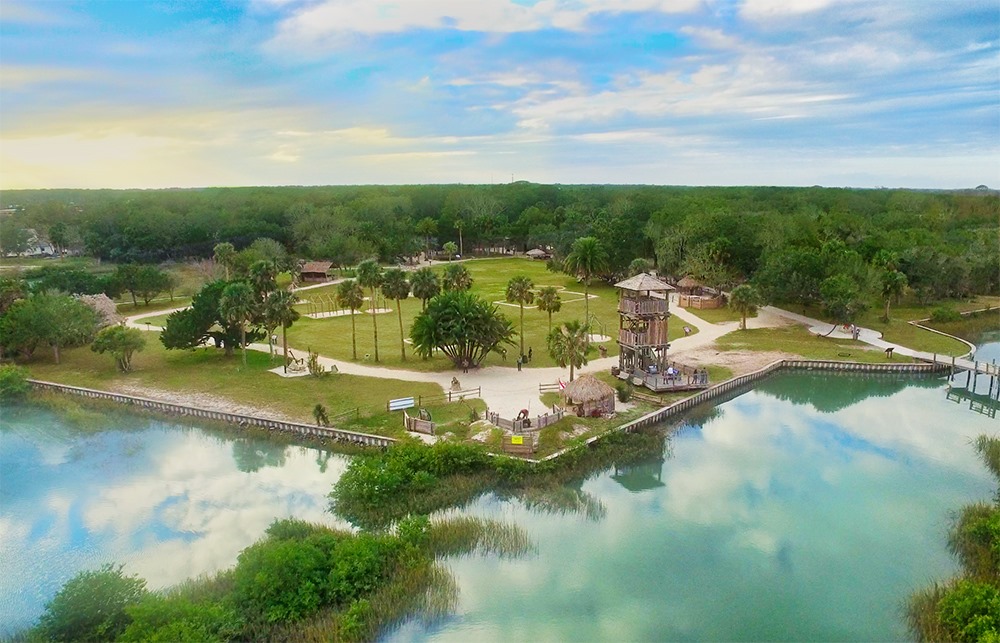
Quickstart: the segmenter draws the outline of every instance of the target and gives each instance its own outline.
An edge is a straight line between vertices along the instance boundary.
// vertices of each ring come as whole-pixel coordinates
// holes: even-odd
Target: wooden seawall
[[[47,390],[70,394],[93,399],[105,400],[156,412],[222,422],[243,428],[250,427],[316,438],[322,438],[364,446],[377,447],[388,447],[397,441],[392,438],[339,429],[230,413],[171,403],[145,398],[36,380],[28,380],[36,390]]]
[[[949,368],[945,364],[923,363],[900,364],[886,363],[868,363],[846,362],[828,360],[784,359],[773,362],[760,369],[726,381],[708,388],[694,395],[652,412],[603,434],[589,438],[582,446],[590,445],[610,433],[634,431],[657,424],[684,413],[697,406],[727,397],[732,398],[749,389],[754,384],[781,370],[810,370],[861,373],[894,374],[927,374],[948,372]],[[531,462],[540,462],[556,458],[578,446],[561,450],[540,460],[531,460]]]

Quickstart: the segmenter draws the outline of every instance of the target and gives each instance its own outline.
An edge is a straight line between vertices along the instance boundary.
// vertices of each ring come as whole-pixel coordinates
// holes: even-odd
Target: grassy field
[[[134,356],[134,371],[129,374],[118,374],[110,357],[94,353],[86,347],[63,351],[62,365],[54,364],[49,353],[40,353],[34,362],[27,364],[33,377],[73,385],[109,390],[119,385],[133,385],[180,393],[206,394],[247,406],[266,407],[301,422],[313,422],[312,410],[318,402],[326,406],[329,417],[360,407],[361,419],[335,423],[336,426],[396,436],[403,435],[401,414],[385,412],[385,403],[390,398],[441,394],[441,388],[434,384],[336,374],[323,377],[282,378],[266,371],[274,366],[266,354],[248,351],[248,366],[243,368],[238,354],[229,358],[216,349],[201,349],[194,351],[168,351],[156,340],[148,338],[146,350]],[[452,421],[451,413],[460,418],[468,418],[467,404],[453,403],[454,410],[441,410],[443,421]]]
[[[705,309],[685,308],[685,310],[710,323],[716,324],[735,321],[737,322],[741,321],[741,317],[739,313],[731,309],[727,306],[715,309]],[[752,315],[747,315],[748,319],[754,318],[758,315],[755,313]]]
[[[716,340],[716,346],[721,350],[740,350],[766,352],[770,351],[790,353],[811,359],[877,363],[888,362],[883,351],[873,348],[864,342],[845,339],[839,340],[817,336],[810,333],[808,329],[801,326],[787,326],[789,327],[756,329],[732,331]],[[900,355],[895,355],[891,361],[898,363],[910,363],[913,359]],[[710,375],[713,370],[709,366]]]
[[[553,315],[553,326],[572,320],[584,320],[583,285],[567,275],[547,272],[543,263],[525,259],[503,258],[468,261],[464,263],[474,278],[472,291],[490,301],[503,302],[507,283],[514,276],[526,276],[532,279],[536,287],[553,286],[561,288],[562,310]],[[289,329],[289,344],[300,349],[310,348],[322,355],[342,360],[351,360],[351,323],[349,314],[341,317],[322,319],[303,318]],[[599,357],[598,345],[605,345],[609,356],[617,355],[618,347],[616,341],[619,322],[616,289],[605,284],[595,283],[591,285],[590,313],[600,322],[592,332],[606,334],[610,339],[592,345],[590,359]],[[545,337],[548,332],[548,315],[532,307],[525,307],[525,353],[531,348],[533,358],[528,367],[550,367],[556,365],[546,351]],[[405,366],[400,353],[400,332],[395,300],[387,303],[392,312],[378,315],[379,351],[381,364],[393,367]],[[370,315],[360,313],[356,316],[358,359],[363,362],[366,354],[374,364],[373,322]],[[423,361],[414,354],[412,347],[408,343],[406,368],[424,371],[447,370],[452,368],[451,362],[441,355]],[[421,309],[421,301],[411,297],[402,301],[403,334],[407,336],[413,320]],[[519,339],[515,338],[516,346],[508,347],[506,363],[498,354],[490,354],[483,364],[513,366],[519,349]],[[302,299],[316,301],[335,292],[336,286],[301,292]],[[499,308],[511,321],[519,333],[519,307],[500,302]],[[677,323],[670,328],[670,340],[683,336],[682,324]],[[308,305],[299,305],[298,310],[304,314],[313,309]]]
[[[860,326],[881,332],[886,341],[902,345],[912,349],[945,355],[963,356],[969,349],[961,342],[928,331],[907,323],[907,321],[928,318],[936,307],[941,306],[942,302],[926,305],[921,305],[911,298],[905,298],[901,304],[890,308],[890,319],[888,323],[882,321],[881,317],[884,311],[882,307],[870,308],[855,322]],[[1000,303],[1000,297],[992,296],[982,296],[966,301],[955,301],[943,302],[959,311],[973,310],[990,306],[997,307]],[[819,306],[807,307],[805,314],[818,319],[826,319]],[[793,312],[801,312],[795,308]]]

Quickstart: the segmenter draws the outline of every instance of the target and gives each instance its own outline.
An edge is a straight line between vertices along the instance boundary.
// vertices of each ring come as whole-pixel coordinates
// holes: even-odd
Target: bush
[[[938,605],[938,611],[941,622],[948,630],[954,640],[973,642],[984,640],[989,633],[995,634],[1000,628],[1000,591],[993,585],[965,579],[957,582],[954,587],[945,593]]]
[[[340,618],[340,628],[339,632],[341,640],[352,641],[363,640],[369,637],[370,633],[370,627],[369,623],[373,612],[371,605],[367,600],[361,599],[352,603],[349,608]]]
[[[939,306],[932,311],[931,316],[931,321],[936,323],[961,321],[962,317],[961,314],[949,306]]]
[[[240,622],[236,612],[217,603],[196,602],[182,596],[163,596],[154,594],[148,596],[137,604],[125,609],[132,621],[118,640],[123,641],[172,643],[177,642],[213,642],[230,640],[238,634]]]
[[[24,398],[31,389],[31,385],[28,381],[28,372],[25,368],[9,364],[7,365],[0,365],[0,400],[5,401],[11,401]]]
[[[145,581],[135,576],[125,576],[122,572],[123,566],[108,564],[100,569],[81,572],[67,582],[48,605],[39,622],[39,632],[49,639],[59,641],[106,641],[116,639],[128,626],[132,620],[125,609],[138,603],[147,596]]]
[[[330,601],[336,604],[345,604],[372,592],[378,587],[379,582],[386,574],[386,570],[398,550],[399,541],[394,538],[381,538],[365,534],[361,534],[355,537],[341,542],[333,552],[327,588]]]
[[[617,397],[620,402],[625,403],[629,402],[632,397],[634,389],[631,383],[623,383],[616,384]]]
[[[233,600],[249,621],[274,623],[298,620],[316,611],[324,600],[324,588],[329,568],[327,554],[311,543],[291,540],[264,540],[249,547],[240,554],[233,576]]]

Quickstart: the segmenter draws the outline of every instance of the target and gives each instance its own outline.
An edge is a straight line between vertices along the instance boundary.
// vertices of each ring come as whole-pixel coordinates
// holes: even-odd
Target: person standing
[[[522,356],[517,357],[517,369],[519,373],[522,369]]]

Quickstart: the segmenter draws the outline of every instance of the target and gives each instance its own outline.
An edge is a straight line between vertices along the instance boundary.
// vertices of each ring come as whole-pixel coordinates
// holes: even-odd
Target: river
[[[785,373],[683,425],[667,439],[665,455],[625,469],[598,471],[569,490],[604,508],[599,516],[548,512],[487,494],[461,512],[511,521],[527,529],[538,551],[518,561],[468,555],[446,561],[461,589],[456,614],[435,623],[407,622],[386,636],[393,641],[624,640],[825,640],[904,639],[901,607],[909,592],[956,569],[944,546],[950,512],[967,502],[988,498],[996,487],[969,444],[978,433],[997,433],[997,421],[946,399],[945,380]],[[81,431],[44,409],[4,409],[0,462],[0,555],[5,572],[0,578],[0,620],[8,634],[33,622],[61,583],[78,571],[116,560],[157,588],[232,565],[239,550],[256,540],[274,517],[293,516],[334,525],[324,498],[348,459],[304,447],[285,447],[117,413],[101,431]]]

